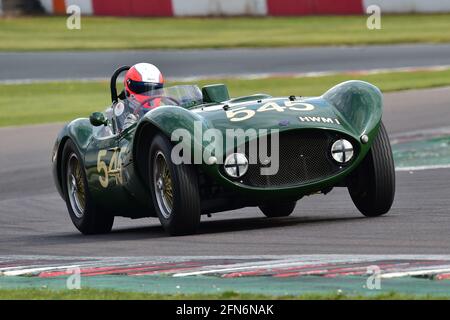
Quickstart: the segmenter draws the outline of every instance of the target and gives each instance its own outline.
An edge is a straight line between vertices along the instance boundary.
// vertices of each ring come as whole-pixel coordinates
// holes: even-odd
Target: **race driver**
[[[152,99],[156,92],[164,87],[164,78],[160,70],[155,65],[148,63],[138,63],[131,67],[127,72],[124,79],[124,86],[125,100],[117,104],[114,111],[119,125],[119,129],[125,129],[137,121],[138,117],[161,104],[161,99],[159,98]],[[139,114],[135,114],[136,110]]]

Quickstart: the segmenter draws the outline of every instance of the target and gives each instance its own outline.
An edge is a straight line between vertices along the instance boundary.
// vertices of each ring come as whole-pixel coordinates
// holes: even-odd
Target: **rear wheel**
[[[64,147],[62,155],[62,184],[68,211],[71,219],[76,228],[83,234],[96,234],[107,233],[111,231],[114,220],[114,216],[102,211],[95,206],[92,200],[88,189],[88,185],[82,159],[75,146],[71,140],[68,140]]]
[[[149,151],[149,181],[153,202],[160,221],[166,232],[172,235],[181,235],[192,234],[197,231],[200,221],[200,202],[197,177],[194,167],[192,165],[184,164],[174,165],[171,159],[172,144],[165,136],[158,134],[154,138]]]
[[[290,215],[294,210],[296,205],[296,201],[292,201],[294,202],[278,203],[272,203],[266,204],[259,206],[260,209],[266,217],[285,217]]]
[[[395,169],[391,147],[387,133],[383,124],[381,122],[379,132],[369,152],[363,161],[350,177],[348,188],[351,197],[358,210],[364,215],[368,217],[374,217],[383,215],[389,211],[393,203],[395,192]]]

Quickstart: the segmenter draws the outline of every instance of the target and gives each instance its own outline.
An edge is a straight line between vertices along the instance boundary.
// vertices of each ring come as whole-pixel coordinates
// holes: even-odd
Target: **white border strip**
[[[64,270],[76,268],[81,267],[79,266],[81,265],[78,264],[74,265],[69,265],[53,267],[45,267],[31,268],[18,270],[8,271],[3,272],[3,275],[8,276],[17,276],[35,273],[46,271],[55,270]]]
[[[49,13],[53,13],[53,1],[51,0],[40,0],[40,2],[45,11],[45,12]]]
[[[440,269],[420,270],[401,272],[395,272],[382,274],[381,273],[380,278],[396,278],[410,276],[419,276],[437,274],[450,272],[450,268],[442,268]]]
[[[81,14],[88,15],[93,15],[93,7],[92,2],[91,0],[85,1],[87,0],[65,0],[65,2],[66,8],[67,8],[72,5],[75,5],[79,7],[81,11]]]
[[[376,5],[380,7],[383,13],[431,13],[450,12],[450,0],[363,0],[363,6],[366,10],[370,5]]]
[[[266,16],[268,13],[266,0],[172,0],[173,16],[238,16],[242,15],[257,16]]]

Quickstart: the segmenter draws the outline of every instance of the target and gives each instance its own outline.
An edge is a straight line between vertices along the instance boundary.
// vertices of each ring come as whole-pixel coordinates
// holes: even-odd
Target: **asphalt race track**
[[[397,172],[397,191],[396,200],[390,213],[383,217],[370,219],[362,217],[353,205],[345,189],[336,189],[326,196],[313,196],[305,198],[298,203],[295,213],[291,217],[280,219],[265,219],[257,208],[249,208],[215,215],[211,218],[203,217],[199,235],[180,237],[167,237],[156,219],[133,220],[117,218],[112,234],[96,236],[82,236],[73,227],[64,204],[54,189],[50,171],[50,151],[56,134],[62,124],[54,124],[25,127],[0,128],[0,255],[21,254],[87,256],[116,256],[235,255],[304,254],[448,254],[450,247],[450,169],[442,169],[408,172]],[[446,126],[450,123],[450,88],[436,89],[386,94],[384,120],[389,131],[393,135],[416,130]]]
[[[4,52],[0,53],[0,82],[36,80],[77,79],[109,79],[114,69],[120,66],[144,61],[154,63],[163,70],[166,77],[173,78],[188,78],[194,75],[198,77],[257,75],[268,73],[273,74],[285,74],[315,72],[367,70],[389,68],[418,67],[426,67],[442,65],[450,65],[450,45],[446,44],[435,45],[421,44],[407,45],[303,48],[193,50],[112,51],[76,52],[27,52],[23,53],[13,52],[8,53]]]

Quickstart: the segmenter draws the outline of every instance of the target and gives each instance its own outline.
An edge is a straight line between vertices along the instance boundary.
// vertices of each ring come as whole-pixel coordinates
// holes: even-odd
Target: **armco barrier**
[[[364,14],[369,5],[379,5],[383,13],[429,13],[450,12],[450,0],[40,0],[46,11],[51,14],[65,14],[66,8],[71,5],[78,5],[81,9],[82,14],[89,15],[118,16],[159,16],[163,17],[176,16],[288,16],[315,15],[339,15]]]

